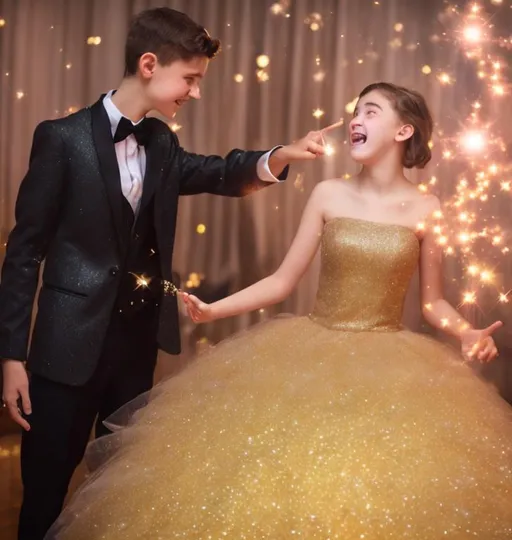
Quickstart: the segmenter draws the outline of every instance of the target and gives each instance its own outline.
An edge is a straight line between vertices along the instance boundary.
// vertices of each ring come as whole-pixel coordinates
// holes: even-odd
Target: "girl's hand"
[[[500,321],[497,321],[486,328],[481,330],[471,329],[463,331],[461,335],[461,347],[463,356],[470,361],[476,359],[482,362],[489,362],[498,356],[497,348],[491,335],[504,324]]]
[[[203,302],[195,296],[184,292],[181,292],[180,294],[187,309],[187,312],[192,321],[197,324],[207,322],[214,320],[211,307],[209,304]]]

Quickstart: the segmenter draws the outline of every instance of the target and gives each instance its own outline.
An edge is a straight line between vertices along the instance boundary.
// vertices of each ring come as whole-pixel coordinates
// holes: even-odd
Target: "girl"
[[[60,539],[255,539],[301,538],[320,539],[504,539],[512,536],[512,411],[491,387],[482,382],[454,352],[430,338],[404,330],[400,324],[405,293],[419,263],[423,312],[428,322],[460,338],[463,356],[488,361],[498,354],[491,334],[502,324],[497,322],[483,330],[474,329],[443,299],[441,287],[441,252],[428,228],[422,233],[416,226],[440,206],[436,197],[422,195],[403,175],[403,168],[422,167],[429,161],[432,120],[422,95],[384,82],[363,89],[350,125],[351,155],[363,168],[352,181],[330,180],[318,184],[309,200],[294,243],[279,269],[271,276],[210,306],[193,296],[184,295],[192,319],[199,323],[279,303],[293,290],[321,244],[322,268],[315,308],[309,317],[277,318],[220,344],[175,378],[161,384],[148,405],[135,414],[130,426],[96,444],[95,450],[108,450],[112,458],[92,476],[52,531]]]

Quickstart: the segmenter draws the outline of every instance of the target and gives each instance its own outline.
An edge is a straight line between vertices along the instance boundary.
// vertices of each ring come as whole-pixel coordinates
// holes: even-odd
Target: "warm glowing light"
[[[279,15],[284,13],[284,8],[280,3],[276,2],[271,7],[271,12],[275,15]]]
[[[464,39],[468,42],[473,43],[479,43],[482,39],[483,35],[482,28],[475,24],[466,27],[463,32]]]
[[[139,289],[140,288],[148,288],[151,282],[151,278],[148,277],[143,274],[142,275],[132,274],[134,276],[136,284],[135,285],[135,290]]]
[[[330,156],[334,154],[335,152],[335,151],[332,145],[328,144],[324,146],[325,155]]]
[[[267,72],[263,69],[259,70],[257,70],[256,74],[259,82],[265,82],[269,80],[269,76]]]
[[[463,244],[470,242],[471,238],[471,236],[466,232],[461,232],[458,237],[460,242]]]
[[[235,82],[239,83],[243,82],[244,78],[242,74],[238,73],[234,75],[234,78]]]
[[[480,131],[468,131],[461,136],[460,141],[461,145],[466,152],[471,153],[477,153],[481,152],[485,149],[487,145],[487,141],[484,133]]]
[[[187,280],[186,283],[186,287],[190,289],[191,288],[196,288],[200,286],[201,282],[201,281],[204,276],[194,272],[189,275]]]
[[[485,270],[480,273],[480,277],[481,281],[487,283],[492,281],[494,276],[492,272],[488,270]]]
[[[477,276],[480,271],[478,266],[474,265],[472,265],[468,267],[468,273],[472,276]]]
[[[355,98],[345,106],[345,111],[349,114],[353,114],[359,98],[357,97]]]
[[[256,60],[257,66],[262,69],[266,68],[269,65],[270,61],[269,57],[266,55],[259,55]]]
[[[313,116],[318,119],[322,117],[325,113],[322,109],[318,108],[317,108],[313,110]]]
[[[443,84],[444,84],[448,85],[453,83],[453,79],[452,78],[448,73],[442,72],[438,77],[439,81]]]
[[[476,302],[476,294],[473,292],[465,292],[463,295],[463,303],[466,304],[472,304]]]
[[[321,14],[316,12],[309,15],[304,19],[304,23],[309,26],[310,30],[315,31],[315,32],[321,29],[323,25],[323,19]]]
[[[326,74],[325,71],[319,70],[321,71],[317,71],[313,76],[314,81],[317,82],[322,82],[325,78]]]

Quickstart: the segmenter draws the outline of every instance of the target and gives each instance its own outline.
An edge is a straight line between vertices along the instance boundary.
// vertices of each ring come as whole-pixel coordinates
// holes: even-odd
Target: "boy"
[[[9,238],[0,287],[0,352],[4,379],[3,400],[13,419],[23,427],[21,459],[24,494],[18,534],[20,540],[41,540],[61,510],[71,476],[82,458],[96,417],[96,437],[108,433],[102,421],[125,403],[151,388],[158,348],[177,355],[180,349],[176,296],[162,293],[172,280],[171,264],[179,195],[206,193],[238,197],[286,177],[286,166],[292,160],[313,158],[323,153],[321,134],[315,132],[295,143],[266,153],[232,150],[225,158],[186,153],[163,121],[144,117],[153,108],[170,119],[187,100],[200,98],[199,84],[220,44],[185,14],[163,7],[139,13],[131,25],[126,43],[125,75],[117,91],[101,97],[98,102],[66,118],[41,123],[35,131],[28,173],[21,184],[16,205],[16,224]],[[31,316],[41,261],[45,261],[37,315],[28,358],[27,353]],[[30,372],[30,389],[24,362]]]

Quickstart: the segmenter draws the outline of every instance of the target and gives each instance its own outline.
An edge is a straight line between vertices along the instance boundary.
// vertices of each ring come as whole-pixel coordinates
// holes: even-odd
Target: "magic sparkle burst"
[[[497,132],[497,123],[481,121],[487,105],[508,95],[510,84],[505,75],[507,64],[496,52],[497,46],[503,39],[493,35],[494,27],[491,23],[492,17],[481,4],[473,2],[463,11],[452,5],[451,10],[455,15],[452,36],[467,58],[473,61],[476,73],[482,84],[482,99],[472,103],[468,116],[459,133],[451,137],[439,132],[440,153],[443,161],[453,160],[463,164],[464,171],[456,180],[453,195],[443,202],[443,212],[435,214],[429,222],[420,224],[420,229],[431,228],[446,255],[459,257],[464,264],[467,290],[461,293],[461,305],[478,307],[479,297],[490,291],[498,303],[509,303],[510,293],[504,282],[506,278],[500,271],[510,253],[508,242],[510,231],[502,226],[496,206],[501,197],[510,192],[511,186],[512,165],[506,152],[507,146]],[[453,77],[449,72],[440,72],[437,78],[440,85],[445,86],[455,84]],[[423,193],[435,192],[436,181],[422,183],[419,187]],[[445,320],[443,324],[450,325],[451,321]],[[498,6],[502,2],[491,2]]]

